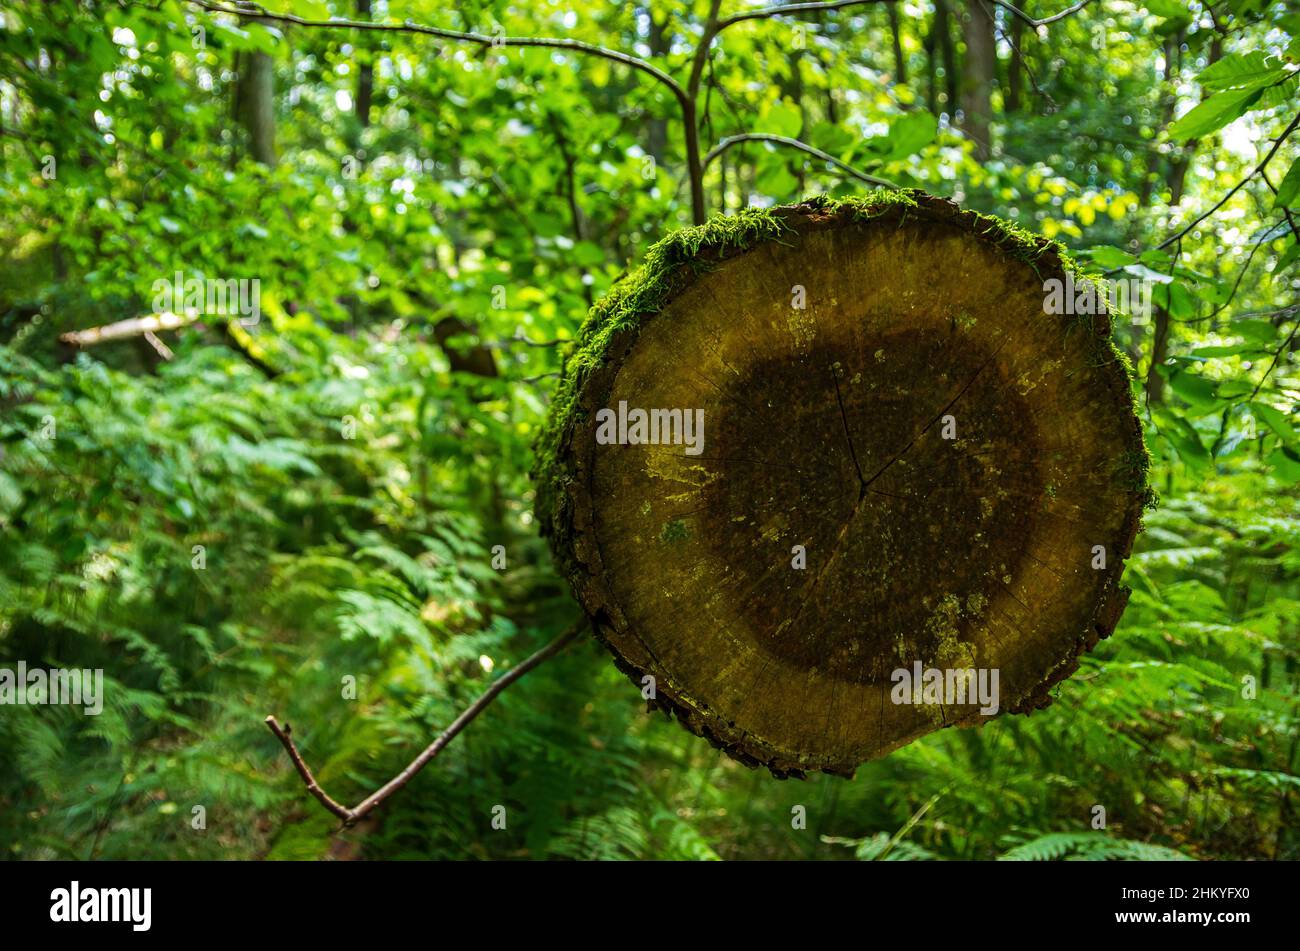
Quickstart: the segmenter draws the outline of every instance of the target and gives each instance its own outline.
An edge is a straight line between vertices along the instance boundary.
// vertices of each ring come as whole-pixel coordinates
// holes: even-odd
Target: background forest
[[[390,24],[368,31],[221,12],[234,6],[176,0],[4,2],[0,26],[0,663],[105,668],[107,706],[98,718],[67,707],[0,707],[0,849],[7,858],[1146,858],[1300,858],[1296,805],[1300,638],[1300,341],[1299,3],[1262,0],[1085,0],[842,2],[770,8],[745,0],[637,3],[392,0],[266,1],[266,12]],[[1117,319],[1119,343],[1131,356],[1159,499],[1126,572],[1134,596],[1120,624],[1040,713],[930,736],[842,778],[780,781],[738,765],[656,713],[587,637],[513,686],[405,790],[349,832],[308,797],[263,717],[277,714],[335,797],[354,803],[387,779],[491,683],[579,616],[532,521],[531,449],[566,351],[589,306],[663,234],[716,213],[872,189],[876,180],[924,188],[1064,242],[1091,271],[1154,283],[1150,318]],[[154,282],[183,278],[260,281],[260,320],[176,311],[164,323],[83,332],[159,313]]]

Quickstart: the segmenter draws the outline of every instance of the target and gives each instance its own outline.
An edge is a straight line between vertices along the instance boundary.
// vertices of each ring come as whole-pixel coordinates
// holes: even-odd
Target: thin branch
[[[145,331],[143,335],[144,339],[153,349],[163,361],[171,361],[174,357],[174,352],[152,331]]]
[[[344,826],[351,826],[368,814],[405,785],[436,756],[505,689],[530,671],[555,655],[578,637],[585,627],[585,621],[573,625],[549,643],[492,683],[486,691],[395,777],[353,808],[345,807],[330,797],[318,783],[293,741],[288,724],[282,728],[274,716],[268,716],[264,722],[285,748],[308,791],[331,813],[343,820]]]
[[[533,385],[549,379],[562,377],[561,371],[549,371],[537,375],[519,378],[512,381],[524,384]]]
[[[991,0],[997,5],[1002,7],[1035,30],[1042,27],[1066,18],[1082,10],[1092,0],[1080,0],[1071,6],[1053,15],[1039,19],[1036,19],[1005,0]]]
[[[1016,42],[1013,36],[997,24],[997,20],[992,10],[985,8],[991,22],[995,23],[995,29],[998,36],[1003,39],[1019,58],[1021,63],[1024,68],[1034,92],[1048,103],[1053,113],[1059,110],[1059,105],[1046,89],[1042,87],[1028,59],[1021,48]],[[1112,142],[1116,141],[1116,137],[1111,137],[1106,140]]]
[[[494,341],[484,342],[479,345],[485,348],[498,350],[509,349],[511,345],[516,343],[531,347],[548,348],[562,346],[573,342],[573,338],[560,338],[545,340],[539,340],[529,337],[518,330],[514,335]]]
[[[870,175],[851,166],[823,151],[796,139],[780,135],[761,133],[748,133],[723,138],[706,156],[703,164],[705,169],[719,156],[734,145],[748,141],[762,141],[782,145],[796,149],[833,165],[845,173],[866,183],[882,187],[898,189],[899,185],[889,180]]]
[[[629,67],[652,77],[670,90],[680,103],[686,101],[686,92],[672,77],[649,62],[625,53],[576,40],[564,38],[495,36],[447,29],[420,24],[407,20],[401,23],[365,21],[336,18],[325,20],[311,20],[291,14],[268,12],[255,5],[232,7],[206,0],[189,0],[194,4],[208,11],[236,16],[254,14],[261,20],[312,28],[349,29],[377,32],[397,32],[432,36],[437,38],[474,44],[487,48],[508,47],[539,47],[569,50],[606,59]]]
[[[1298,113],[1274,143],[1272,147],[1261,162],[1243,178],[1213,206],[1181,230],[1158,245],[1157,249],[1163,249],[1176,242],[1224,205],[1228,200],[1257,174],[1262,174],[1283,143],[1300,124],[1300,113]]]
[[[1289,207],[1282,206],[1282,211],[1289,226],[1293,237],[1300,243],[1300,231]],[[1278,195],[1278,189],[1273,185],[1266,172],[1261,169],[1260,172],[1261,177],[1265,184],[1275,197]]]
[[[308,791],[329,811],[349,824],[356,820],[353,811],[343,806],[329,796],[317,782],[311,770],[299,752],[291,736],[291,728],[287,723],[283,728],[272,714],[265,718],[265,723],[285,748]]]
[[[740,13],[723,19],[718,22],[715,32],[719,32],[736,23],[779,16],[822,11],[831,11],[851,6],[881,3],[894,3],[898,0],[834,0],[834,2],[814,2],[778,5]]]
[[[1256,385],[1247,401],[1253,401],[1259,393],[1269,376],[1277,366],[1283,352],[1288,350],[1300,327],[1300,321],[1297,321],[1288,336],[1273,354],[1273,358],[1261,379]]]
[[[1216,203],[1180,230],[1157,245],[1156,250],[1162,250],[1179,241],[1201,223],[1218,211],[1241,189],[1257,175],[1263,176],[1265,169],[1274,157],[1283,143],[1300,125],[1300,113],[1298,113],[1273,143],[1272,147],[1258,165],[1251,170]],[[1121,271],[1123,267],[1115,267],[1103,272],[1108,275]]]
[[[881,3],[894,3],[898,0],[834,0],[834,2],[814,2],[778,5],[740,13],[721,20],[716,28],[718,32],[736,23],[779,16],[822,11],[832,11],[851,6]],[[1004,0],[991,0],[1035,29],[1062,20],[1082,10],[1092,0],[1082,0],[1056,14],[1040,19],[1036,19]]]

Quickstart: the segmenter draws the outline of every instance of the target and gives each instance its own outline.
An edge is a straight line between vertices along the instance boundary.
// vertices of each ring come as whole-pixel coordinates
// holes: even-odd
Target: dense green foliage
[[[1294,136],[1300,15],[1294,2],[1100,0],[1036,32],[996,6],[997,56],[990,76],[971,69],[957,3],[903,2],[896,34],[883,4],[737,22],[714,41],[697,96],[703,149],[745,132],[793,137],[864,173],[944,195],[1065,243],[1091,270],[1155,282],[1152,319],[1118,319],[1117,340],[1132,360],[1159,500],[1125,577],[1135,594],[1120,625],[1040,713],[929,736],[845,779],[776,780],[738,765],[654,713],[589,638],[514,685],[415,781],[358,828],[334,837],[337,822],[309,799],[262,717],[286,719],[325,787],[354,803],[389,777],[491,682],[578,617],[533,521],[532,451],[568,347],[590,306],[662,236],[695,218],[678,101],[664,83],[607,59],[561,49],[482,45],[426,36],[246,22],[186,2],[64,1],[0,6],[0,663],[104,668],[108,690],[100,717],[59,706],[0,706],[0,845],[8,857],[1107,858],[1300,858],[1295,815],[1300,654],[1300,370],[1296,358],[1300,136]],[[417,22],[492,36],[561,36],[644,56],[685,86],[709,5],[464,2],[455,13],[429,0],[266,2],[267,10]],[[701,177],[709,213],[868,189],[841,168],[778,143],[743,141],[721,153]],[[156,283],[174,275],[261,280],[261,321],[249,327],[210,316],[166,337],[167,361],[139,337],[71,353],[58,335],[151,313]],[[273,65],[276,163],[255,162],[235,103],[258,55]],[[948,97],[959,87],[987,104],[992,132],[987,155]],[[367,122],[356,109],[367,66],[375,93]],[[961,76],[944,71],[940,10]],[[1217,212],[1160,248],[1243,181]],[[506,806],[507,829],[491,828],[495,805]]]

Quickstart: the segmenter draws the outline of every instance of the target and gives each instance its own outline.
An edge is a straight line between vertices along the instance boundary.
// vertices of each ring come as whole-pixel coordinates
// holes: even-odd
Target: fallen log
[[[67,345],[80,349],[104,343],[179,329],[195,322],[199,317],[198,313],[178,314],[169,311],[132,318],[105,325],[61,334],[58,340]]]
[[[275,379],[281,371],[273,364],[268,353],[236,318],[223,316],[206,318],[196,311],[179,314],[169,311],[126,319],[109,324],[61,334],[59,339],[69,350],[70,355],[75,351],[98,345],[142,336],[164,361],[171,360],[175,354],[155,335],[159,332],[183,329],[203,319],[216,319],[219,323],[219,329],[226,344],[242,356],[268,379]]]
[[[1113,631],[1128,595],[1118,582],[1149,498],[1146,450],[1134,407],[1127,361],[1111,342],[1109,314],[1047,314],[1044,283],[1077,272],[1058,244],[917,191],[889,191],[851,202],[819,201],[721,219],[672,235],[649,251],[645,264],[595,306],[571,355],[536,452],[537,516],[577,599],[621,668],[654,704],[740,761],[786,776],[817,770],[841,774],[943,726],[979,724],[998,712],[1025,713],[1048,704],[1052,687],[1078,668],[1079,656]]]

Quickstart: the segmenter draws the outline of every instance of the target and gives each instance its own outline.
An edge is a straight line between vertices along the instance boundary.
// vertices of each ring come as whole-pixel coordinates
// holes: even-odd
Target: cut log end
[[[715,221],[673,236],[652,250],[644,267],[594,309],[561,387],[538,453],[538,515],[575,593],[623,670],[693,731],[745,762],[784,776],[819,770],[841,774],[938,728],[1044,707],[1051,687],[1076,669],[1079,657],[1114,629],[1126,597],[1118,582],[1147,500],[1145,451],[1125,361],[1110,342],[1110,316],[1046,314],[1044,282],[1073,270],[1057,245],[919,192],[890,192],[853,202],[821,201]],[[944,679],[936,695],[922,690],[933,671]]]

